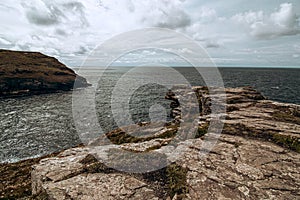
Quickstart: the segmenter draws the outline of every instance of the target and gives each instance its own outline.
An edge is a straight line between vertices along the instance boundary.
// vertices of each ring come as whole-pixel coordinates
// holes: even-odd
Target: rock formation
[[[15,96],[29,95],[33,94],[50,93],[59,91],[63,91],[70,90],[74,88],[85,87],[89,85],[83,77],[77,76],[73,70],[68,68],[63,64],[56,59],[36,52],[23,52],[4,50],[0,50],[0,97]],[[73,84],[77,78],[76,85]]]
[[[259,93],[251,88],[226,88],[227,98],[227,113],[223,120],[225,125],[223,131],[214,147],[204,157],[200,153],[205,151],[204,143],[210,133],[208,128],[211,122],[211,95],[206,87],[193,87],[199,103],[199,111],[194,137],[183,140],[177,136],[178,132],[184,128],[184,118],[181,113],[183,105],[180,101],[192,94],[179,87],[169,92],[166,98],[176,102],[171,105],[174,121],[163,125],[145,123],[135,126],[121,128],[105,134],[112,144],[103,143],[103,138],[98,138],[86,146],[69,149],[53,157],[42,159],[38,164],[34,165],[31,178],[33,198],[56,199],[190,199],[296,199],[300,197],[300,114],[300,110],[298,105],[280,103],[267,100]],[[116,166],[134,167],[136,163],[127,160],[134,157],[118,156],[119,152],[125,151],[139,156],[150,153],[157,158],[163,158],[168,164],[157,170],[140,173],[125,172],[118,170]],[[109,159],[112,155],[116,156],[117,163],[110,163]],[[143,159],[138,164],[143,164]],[[190,130],[194,129],[191,124]]]

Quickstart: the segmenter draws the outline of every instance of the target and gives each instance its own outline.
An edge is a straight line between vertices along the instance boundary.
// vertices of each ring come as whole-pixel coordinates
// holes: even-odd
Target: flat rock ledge
[[[267,100],[259,93],[251,88],[226,88],[227,98],[226,116],[222,119],[224,123],[223,131],[211,151],[205,152],[205,143],[210,139],[207,135],[213,135],[207,129],[212,119],[209,102],[211,98],[206,87],[194,87],[199,103],[199,113],[195,137],[182,141],[176,142],[176,132],[181,129],[184,117],[181,117],[181,110],[180,99],[189,97],[190,93],[186,93],[182,87],[170,91],[166,98],[172,101],[171,105],[174,121],[162,127],[154,124],[142,124],[138,129],[151,134],[142,138],[130,137],[131,133],[136,131],[132,127],[113,131],[106,134],[113,144],[101,144],[99,137],[88,146],[69,149],[53,157],[43,159],[38,164],[33,166],[31,177],[33,197],[48,199],[166,199],[170,200],[183,199],[299,199],[300,193],[300,138],[300,110],[298,105],[280,103]],[[111,152],[121,150],[141,154],[150,152],[154,155],[163,155],[168,166],[158,170],[138,174],[119,171],[107,164]],[[125,165],[130,163],[123,162],[120,156],[120,163]]]

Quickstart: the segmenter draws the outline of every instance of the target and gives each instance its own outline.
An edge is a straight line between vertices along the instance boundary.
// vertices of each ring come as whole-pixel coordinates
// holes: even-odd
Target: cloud
[[[219,48],[220,46],[220,44],[215,41],[209,40],[207,41],[206,42],[205,47],[208,48]]]
[[[41,26],[45,26],[56,25],[62,23],[74,23],[78,24],[83,27],[88,25],[85,15],[84,11],[84,7],[82,3],[75,1],[59,1],[55,0],[51,1],[41,0],[29,0],[31,1],[22,2],[22,6],[24,7],[28,21],[33,24]]]
[[[262,11],[254,12],[252,11],[236,15],[232,17],[233,20],[245,26],[246,30],[250,30],[250,35],[258,39],[272,39],[283,36],[288,36],[300,34],[299,16],[295,12],[292,3],[285,3],[280,5],[280,7],[277,11],[272,13],[269,16]]]
[[[184,2],[180,0],[174,0],[170,1],[164,0],[142,0],[144,1],[136,0],[125,0],[121,1],[101,0],[100,5],[104,10],[106,12],[114,13],[118,16],[117,20],[120,20],[120,17],[124,17],[135,22],[136,26],[144,26],[160,27],[174,29],[185,28],[191,24],[191,17],[186,11],[184,7]]]
[[[172,4],[170,1],[161,1],[161,0],[154,3],[153,5],[151,0],[150,4],[153,6],[146,8],[148,7],[142,8],[145,9],[151,8],[149,10],[145,10],[143,18],[144,22],[145,21],[150,25],[156,27],[175,29],[185,28],[191,25],[191,17],[185,10],[181,1],[174,0]]]
[[[5,45],[11,45],[11,42],[5,39],[0,37],[0,44]]]
[[[51,7],[44,2],[39,0],[35,0],[35,1],[24,2],[23,5],[23,6],[26,10],[26,16],[29,22],[38,25],[51,25],[59,23],[59,20],[62,15],[63,17],[63,13],[58,9],[54,7]]]
[[[84,46],[80,46],[79,48],[80,49],[76,51],[75,54],[79,55],[83,55],[87,53],[89,50],[88,48]]]
[[[88,53],[98,45],[115,35],[132,30],[149,27],[160,27],[173,29],[190,37],[203,46],[213,57],[220,57],[224,60],[231,59],[246,60],[257,51],[261,59],[267,59],[283,61],[283,55],[288,56],[282,51],[288,51],[289,58],[293,55],[300,55],[300,47],[295,45],[300,43],[299,32],[299,20],[300,8],[298,0],[288,0],[292,3],[283,3],[285,0],[271,1],[266,3],[256,0],[250,2],[246,0],[236,1],[174,0],[66,0],[4,0],[0,5],[0,18],[5,20],[0,21],[1,30],[0,37],[0,48],[4,48],[20,50],[37,51],[57,57],[67,64],[79,65]],[[166,46],[172,45],[184,50],[187,44],[172,44],[166,37],[162,42]],[[243,52],[239,50],[249,48],[249,52]],[[153,57],[165,57],[156,53]],[[272,47],[267,50],[261,47]],[[293,62],[298,61],[295,57]],[[275,51],[273,45],[277,47]]]
[[[216,10],[212,8],[204,6],[203,6],[199,8],[198,13],[197,11],[194,15],[193,13],[193,20],[198,22],[205,23],[210,23],[216,21],[218,19],[218,15]]]
[[[171,10],[173,11],[169,13],[165,12],[160,13],[160,15],[156,16],[160,19],[154,22],[153,25],[158,27],[174,29],[180,28],[184,28],[190,25],[191,24],[191,20],[189,15],[184,12],[185,11],[178,9],[174,9],[176,10]]]

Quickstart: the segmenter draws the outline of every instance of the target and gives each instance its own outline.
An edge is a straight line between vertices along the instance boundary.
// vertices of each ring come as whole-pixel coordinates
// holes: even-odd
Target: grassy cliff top
[[[73,88],[74,84],[76,78],[79,78],[79,87],[83,87],[88,85],[85,79],[76,75],[76,73],[65,65],[57,60],[56,58],[48,56],[38,52],[24,52],[20,51],[0,50],[0,96],[7,96],[14,95],[16,96],[24,94],[28,95],[33,94],[48,93],[60,90],[69,90]]]

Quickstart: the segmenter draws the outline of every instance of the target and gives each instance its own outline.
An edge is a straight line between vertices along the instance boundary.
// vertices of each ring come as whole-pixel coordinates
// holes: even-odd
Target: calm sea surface
[[[37,157],[43,155],[73,146],[82,142],[75,127],[72,109],[72,92],[61,93],[10,99],[0,99],[0,162],[14,162],[33,157]],[[158,68],[145,68],[133,73],[129,73],[131,68],[113,68],[109,70],[94,69],[81,70],[79,73],[84,76],[92,83],[99,83],[97,87],[92,87],[74,91],[77,95],[82,94],[88,96],[95,93],[97,117],[103,132],[109,131],[117,127],[112,110],[112,98],[114,105],[123,106],[121,99],[128,95],[129,103],[127,106],[133,122],[146,121],[150,121],[149,109],[154,114],[160,115],[161,109],[153,110],[153,105],[159,105],[168,112],[169,102],[165,101],[164,98],[167,88],[157,84],[157,80],[164,80],[169,79],[173,83],[183,84],[185,82],[180,79],[183,77],[192,85],[204,85],[202,78],[196,70],[192,68],[178,68],[171,74],[166,70],[158,70]],[[221,68],[219,69],[226,87],[252,86],[261,92],[269,99],[281,102],[300,104],[300,69],[277,69],[233,68]],[[153,84],[139,85],[145,80],[152,79],[148,77],[153,77]],[[132,93],[126,92],[122,93],[122,86],[128,90],[132,89]],[[82,100],[83,108],[90,99]],[[120,91],[116,96],[114,91],[117,87]],[[99,82],[98,79],[101,74]]]

